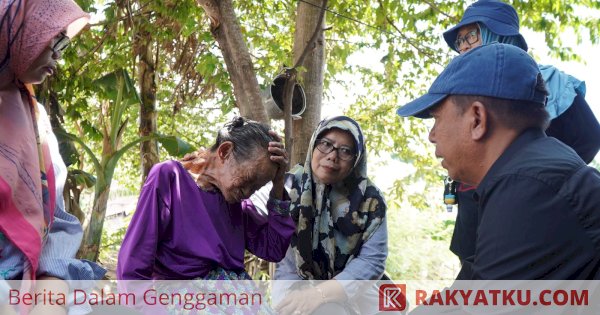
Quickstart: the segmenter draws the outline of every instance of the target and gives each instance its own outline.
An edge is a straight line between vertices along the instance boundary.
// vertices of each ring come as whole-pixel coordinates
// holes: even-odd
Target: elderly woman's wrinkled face
[[[265,151],[259,150],[261,152],[254,155],[256,156],[245,161],[236,161],[232,154],[228,157],[223,166],[223,172],[221,177],[216,179],[218,187],[225,199],[229,203],[235,203],[248,198],[257,190],[273,179],[277,170],[278,166],[270,160],[270,155]]]
[[[28,84],[38,84],[44,81],[48,75],[52,75],[56,72],[57,62],[62,55],[62,51],[67,47],[69,40],[67,36],[62,32],[51,40],[50,44],[42,52],[31,64],[28,69],[19,79],[22,82]]]
[[[348,132],[338,129],[332,129],[320,135],[315,144],[315,147],[312,153],[311,168],[314,178],[322,183],[330,185],[344,180],[350,173],[355,162],[356,154],[355,142],[353,136]]]
[[[460,28],[455,42],[455,47],[459,52],[461,54],[465,53],[471,49],[482,45],[481,36],[479,28],[477,24],[473,22],[473,24],[466,25]]]

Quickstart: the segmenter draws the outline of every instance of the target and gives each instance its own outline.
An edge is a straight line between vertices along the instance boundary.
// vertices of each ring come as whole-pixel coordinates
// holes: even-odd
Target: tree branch
[[[326,9],[328,0],[323,0],[323,1],[322,5],[320,9],[320,13],[318,21],[312,36],[311,37],[298,60],[296,62],[293,68],[296,68],[303,65],[305,59],[309,49],[316,41],[317,38],[323,30],[322,28],[322,24],[323,22]]]
[[[405,40],[408,44],[414,48],[422,54],[432,58],[434,57],[432,53],[429,52],[422,49],[419,45],[415,43],[402,32],[394,23],[387,13],[387,11],[384,6],[382,1],[378,0],[379,5],[380,5],[384,12],[386,20],[397,32],[400,37]]]
[[[447,17],[456,22],[460,21],[459,20],[457,17],[449,15],[449,14],[441,10],[436,4],[429,0],[423,0],[423,2],[427,3],[432,9]]]
[[[197,2],[206,12],[211,22],[211,28],[215,29],[219,27],[220,25],[220,19],[221,15],[218,7],[213,0],[197,0]]]

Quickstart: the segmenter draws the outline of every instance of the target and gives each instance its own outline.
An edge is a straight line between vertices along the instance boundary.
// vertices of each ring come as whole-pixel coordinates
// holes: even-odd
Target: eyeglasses
[[[335,147],[329,140],[325,139],[318,139],[316,142],[316,148],[321,152],[325,154],[329,154],[333,151],[337,151],[338,157],[342,160],[348,161],[353,159],[356,155],[353,149],[346,147],[347,146]]]
[[[50,47],[53,53],[61,53],[67,48],[70,43],[70,39],[69,38],[63,30],[56,38],[57,38],[55,43]]]
[[[456,49],[459,49],[462,44],[466,42],[470,45],[472,45],[478,41],[479,39],[478,35],[479,31],[475,29],[462,36],[463,37],[458,36],[454,43]]]

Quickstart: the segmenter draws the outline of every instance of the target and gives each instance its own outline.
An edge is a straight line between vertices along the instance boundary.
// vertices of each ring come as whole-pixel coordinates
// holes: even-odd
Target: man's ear
[[[223,141],[225,142],[221,143],[217,149],[217,154],[222,163],[223,162],[233,153],[233,143],[230,141]]]
[[[470,131],[472,140],[478,141],[484,138],[488,132],[490,127],[489,113],[486,108],[480,101],[476,101],[472,103],[469,111],[472,116],[471,130]]]

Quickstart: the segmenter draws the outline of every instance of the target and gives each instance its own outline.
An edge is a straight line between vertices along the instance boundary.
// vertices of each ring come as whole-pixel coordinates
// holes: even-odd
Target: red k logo
[[[379,311],[402,311],[406,309],[406,284],[382,284],[379,288]]]

